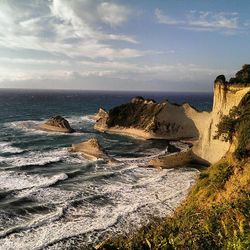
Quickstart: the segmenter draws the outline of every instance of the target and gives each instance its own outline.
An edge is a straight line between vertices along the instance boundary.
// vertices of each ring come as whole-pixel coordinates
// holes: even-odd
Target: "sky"
[[[0,88],[66,89],[99,90],[115,90],[172,91],[211,92],[213,88],[213,82],[217,75],[223,74],[230,78],[240,69],[243,64],[250,63],[250,0],[108,0],[104,1],[98,0],[0,0]]]

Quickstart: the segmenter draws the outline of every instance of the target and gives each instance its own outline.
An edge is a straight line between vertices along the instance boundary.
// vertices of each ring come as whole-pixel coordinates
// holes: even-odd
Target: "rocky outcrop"
[[[126,134],[139,137],[146,139],[157,139],[157,138],[173,140],[184,139],[198,139],[199,135],[199,130],[203,130],[203,123],[202,119],[209,114],[206,112],[200,112],[196,110],[188,104],[179,105],[164,101],[160,103],[157,103],[153,100],[145,99],[141,97],[137,97],[132,99],[129,103],[116,107],[107,112],[99,114],[99,118],[96,122],[95,129],[105,132]]]
[[[94,115],[93,116],[92,118],[96,121],[100,120],[102,117],[102,119],[106,117],[108,117],[108,113],[106,112],[104,108],[99,108],[98,112]]]
[[[102,146],[100,144],[96,138],[92,138],[87,141],[76,144],[72,144],[72,147],[68,150],[71,152],[78,152],[83,154],[87,159],[94,160],[102,159],[107,162],[117,162],[116,160],[109,156]]]
[[[166,169],[169,168],[184,167],[189,164],[193,161],[193,154],[191,149],[189,150],[187,150],[180,152],[173,153],[168,155],[168,154],[160,156],[157,158],[153,159],[148,162],[148,166],[152,166],[158,168],[162,168]]]
[[[68,121],[64,118],[60,116],[56,116],[49,118],[46,122],[40,125],[39,126],[40,129],[53,132],[70,133],[75,132],[74,129],[72,129]]]

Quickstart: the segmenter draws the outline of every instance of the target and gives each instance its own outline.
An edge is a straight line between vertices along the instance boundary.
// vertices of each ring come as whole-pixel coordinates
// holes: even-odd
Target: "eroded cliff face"
[[[203,118],[208,117],[210,113],[204,112],[200,112],[196,110],[188,104],[178,105],[169,103],[168,101],[157,103],[152,100],[143,99],[142,97],[138,97],[132,99],[129,103],[116,107],[107,112],[103,112],[103,110],[96,115],[100,118],[96,122],[95,128],[100,131],[106,132],[121,133],[141,137],[145,139],[157,139],[157,138],[173,140],[186,139],[198,139],[200,133],[204,128]]]
[[[232,85],[225,84],[217,81],[214,86],[214,91],[213,108],[211,112],[208,117],[204,120],[205,125],[203,130],[200,131],[199,140],[194,145],[193,150],[195,154],[211,163],[214,163],[221,159],[230,148],[230,143],[219,140],[213,139],[214,136],[217,130],[216,126],[219,122],[223,115],[228,115],[230,110],[233,106],[237,106],[240,102],[245,94],[250,91],[250,87],[246,86],[236,85],[238,84]]]

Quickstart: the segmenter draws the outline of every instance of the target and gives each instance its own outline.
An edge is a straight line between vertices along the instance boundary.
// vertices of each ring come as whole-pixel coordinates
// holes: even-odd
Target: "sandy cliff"
[[[203,118],[209,116],[209,112],[200,112],[196,110],[188,104],[179,105],[171,103],[167,101],[157,103],[152,100],[143,99],[142,97],[137,97],[132,99],[129,103],[116,107],[107,112],[103,112],[103,110],[97,114],[98,118],[95,125],[95,129],[104,132],[117,133],[140,137],[146,139],[166,139],[170,140],[189,139],[198,139],[200,133],[204,128]]]
[[[250,90],[249,86],[234,85],[230,85],[224,84],[216,80],[214,87],[214,93],[213,108],[208,118],[204,119],[205,127],[203,131],[200,131],[200,134],[198,142],[194,144],[193,150],[195,154],[206,160],[211,163],[214,163],[221,159],[221,158],[229,149],[230,143],[222,141],[213,139],[214,136],[217,129],[216,125],[218,124],[220,120],[223,115],[228,115],[229,111],[233,106],[237,106],[240,102],[244,95]]]

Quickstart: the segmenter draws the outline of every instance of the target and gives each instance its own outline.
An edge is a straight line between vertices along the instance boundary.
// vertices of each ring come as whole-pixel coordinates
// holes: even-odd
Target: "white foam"
[[[88,197],[82,192],[86,190],[86,186],[82,187],[82,183],[78,183],[76,188],[78,192],[72,192],[51,187],[40,189],[32,195],[33,199],[43,200],[54,203],[57,201],[61,208],[63,204],[68,204],[63,217],[53,221],[44,223],[40,226],[24,230],[20,233],[13,233],[0,240],[1,249],[42,249],[46,247],[53,249],[61,249],[66,246],[70,248],[70,244],[74,243],[74,239],[61,243],[60,240],[67,239],[74,236],[85,235],[89,235],[89,239],[92,244],[96,241],[101,234],[107,231],[115,233],[137,227],[146,220],[151,215],[162,217],[171,212],[185,196],[197,172],[191,169],[181,170],[165,170],[159,171],[155,169],[139,168],[134,168],[124,172],[120,176],[122,182],[108,179],[104,182],[97,185],[93,184],[87,188],[92,188],[92,193],[104,198],[103,204],[100,206],[87,200]],[[83,201],[75,207],[69,206],[70,202],[76,200]],[[99,198],[99,203],[103,198]]]
[[[52,223],[54,221],[58,220],[63,214],[63,208],[57,208],[57,210],[49,214],[41,216],[37,216],[29,221],[28,223],[20,224],[2,231],[0,231],[0,237],[3,237],[15,232],[22,231],[38,227],[43,225],[44,224]]]
[[[8,142],[0,142],[0,153],[20,153],[24,152],[24,150],[20,148],[12,146],[12,143]]]
[[[10,128],[8,127],[15,129],[22,129],[26,130],[29,129],[33,129],[38,125],[40,125],[38,124],[42,122],[41,121],[33,120],[26,120],[22,121],[16,121],[8,122],[3,125],[8,128]]]
[[[80,116],[74,116],[66,117],[66,118],[69,122],[70,124],[74,124],[76,125],[80,123],[86,122],[90,123],[94,123],[95,122],[93,118],[92,119],[93,115],[89,114],[88,115]]]
[[[117,158],[117,160],[121,161],[128,164],[137,164],[141,166],[144,165],[144,166],[151,160],[159,157],[159,156],[167,154],[167,147],[166,149],[151,155],[146,155],[148,156],[144,155],[143,157],[130,158],[126,157]]]
[[[49,177],[45,177],[41,175],[28,175],[24,173],[19,173],[12,171],[3,171],[0,173],[0,177],[1,189],[8,190],[19,190],[31,188],[37,187],[36,188],[48,187],[60,181],[67,179],[69,177],[64,173],[56,174],[56,175]]]
[[[70,133],[56,132],[43,130],[38,128],[39,125],[45,121],[28,120],[24,121],[16,121],[3,124],[5,125],[5,127],[11,128],[17,130],[21,130],[28,134],[32,135],[36,134],[43,135],[50,135],[55,136],[53,135],[62,136],[70,136],[75,135],[73,136],[80,135],[84,134],[79,132],[75,133]]]
[[[5,163],[14,167],[31,166],[37,165],[42,166],[47,164],[52,163],[63,161],[70,163],[81,163],[86,162],[86,159],[85,159],[78,154],[73,154],[69,153],[67,148],[61,148],[61,149],[42,152],[38,151],[33,151],[25,153],[25,154],[6,157],[0,157],[0,162]]]
[[[85,121],[92,123],[96,122],[95,121],[93,118],[93,114],[89,115],[86,115],[82,117],[82,120]]]

